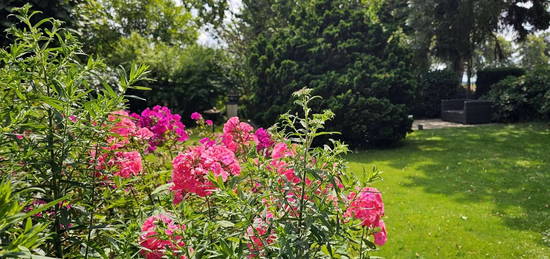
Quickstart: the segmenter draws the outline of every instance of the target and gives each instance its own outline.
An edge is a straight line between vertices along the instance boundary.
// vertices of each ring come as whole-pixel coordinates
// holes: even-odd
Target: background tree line
[[[546,0],[331,0],[241,0],[238,9],[231,9],[228,1],[218,0],[58,0],[46,1],[30,0],[35,9],[43,12],[34,18],[54,17],[63,21],[79,34],[86,52],[103,59],[109,66],[129,68],[132,63],[142,63],[150,66],[152,80],[144,83],[154,90],[147,92],[131,92],[137,97],[130,103],[133,110],[157,104],[167,105],[184,114],[216,107],[222,108],[228,91],[237,91],[241,94],[242,115],[259,125],[270,125],[282,113],[290,108],[289,97],[293,91],[308,86],[325,99],[314,104],[316,109],[332,109],[337,115],[328,128],[344,133],[340,137],[356,146],[391,145],[404,138],[411,125],[409,114],[434,117],[440,99],[469,94],[461,85],[464,73],[469,80],[478,71],[488,68],[519,66],[529,70],[548,65],[550,48],[548,29],[550,22],[550,1]],[[1,31],[11,26],[15,18],[8,16],[12,9],[30,1],[8,0],[0,4]],[[214,39],[221,43],[217,46],[203,46],[197,43],[198,36],[208,29]],[[4,46],[11,40],[3,34],[0,44]],[[436,71],[446,67],[446,72]]]

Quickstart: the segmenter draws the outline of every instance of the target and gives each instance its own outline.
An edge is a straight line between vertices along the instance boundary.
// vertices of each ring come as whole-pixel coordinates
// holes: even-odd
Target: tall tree
[[[344,133],[338,137],[356,146],[379,145],[388,145],[396,142],[403,138],[410,127],[406,105],[411,103],[413,94],[414,82],[412,74],[413,66],[409,49],[403,46],[400,34],[387,29],[391,26],[380,23],[381,17],[373,17],[367,5],[363,1],[335,0],[311,0],[296,2],[289,15],[286,8],[280,11],[286,18],[287,24],[272,31],[261,33],[253,42],[249,62],[249,66],[253,73],[255,84],[252,103],[249,108],[254,121],[262,125],[268,125],[277,120],[278,116],[292,108],[291,93],[303,87],[314,88],[314,94],[322,96],[323,100],[315,105],[316,109],[330,108],[335,114],[335,119],[327,126],[332,130]]]
[[[173,0],[88,0],[78,6],[79,23],[77,27],[84,41],[88,52],[98,54],[102,56],[108,56],[113,50],[114,45],[121,37],[129,37],[132,33],[136,33],[153,42],[162,42],[166,44],[178,46],[184,46],[194,44],[198,37],[198,26],[195,18],[185,6],[178,4]]]
[[[474,54],[473,65],[474,70],[478,71],[485,68],[490,67],[502,67],[509,66],[513,65],[513,61],[512,56],[514,52],[514,48],[511,41],[507,40],[504,36],[500,35],[493,35],[495,36],[488,39],[477,47]]]
[[[548,28],[550,24],[548,17],[550,13],[550,1],[546,0],[509,0],[411,0],[411,23],[415,31],[415,41],[419,56],[427,60],[428,56],[433,55],[447,62],[454,71],[462,78],[467,64],[472,70],[474,53],[476,48],[492,37],[492,35],[505,25],[512,24],[514,29],[518,32],[520,40],[525,33]]]
[[[521,59],[520,60],[520,64],[524,67],[529,69],[533,69],[538,66],[545,65],[547,66],[550,65],[550,33],[544,33],[540,35],[528,35],[525,40],[520,44],[519,49]]]
[[[503,19],[504,23],[513,27],[518,34],[518,39],[522,40],[526,38],[528,35],[538,31],[545,30],[550,26],[550,0],[514,0],[509,4]]]

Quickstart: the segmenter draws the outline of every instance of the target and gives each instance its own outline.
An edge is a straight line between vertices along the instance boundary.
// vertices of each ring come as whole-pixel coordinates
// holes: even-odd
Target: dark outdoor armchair
[[[442,120],[446,121],[455,122],[466,124],[472,124],[489,123],[491,120],[491,102],[483,100],[457,99],[450,99],[446,100],[441,100],[441,116]]]

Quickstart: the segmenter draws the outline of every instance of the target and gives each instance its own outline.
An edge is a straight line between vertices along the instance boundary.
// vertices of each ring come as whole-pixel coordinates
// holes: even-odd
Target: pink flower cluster
[[[273,214],[270,212],[266,212],[264,217],[256,217],[254,220],[252,225],[248,227],[246,233],[246,237],[251,241],[247,245],[249,249],[250,253],[247,257],[252,258],[257,257],[261,255],[261,252],[264,247],[264,243],[266,244],[270,244],[274,243],[277,238],[273,229],[268,233],[269,229],[269,224],[272,219],[273,221]]]
[[[222,142],[227,148],[236,153],[240,153],[244,152],[246,147],[254,140],[253,130],[254,130],[252,126],[244,122],[240,122],[238,117],[231,117],[224,125],[222,138]]]
[[[191,118],[199,123],[200,123],[204,120],[202,115],[200,113],[196,112],[195,112],[191,114]],[[211,126],[213,125],[213,121],[211,120],[205,120],[204,123],[209,126]]]
[[[273,146],[274,142],[271,137],[268,131],[262,128],[258,128],[254,134],[254,141],[255,139],[257,145],[256,146],[257,151],[265,150]]]
[[[137,176],[142,170],[142,161],[140,153],[136,151],[124,152],[120,151],[114,153],[114,158],[109,161],[116,169],[114,174],[124,178],[128,178],[132,176]]]
[[[107,117],[110,124],[110,130],[114,135],[107,138],[107,147],[102,148],[101,154],[97,154],[97,164],[96,169],[101,170],[106,170],[114,169],[114,174],[126,178],[137,175],[143,170],[141,154],[137,151],[127,151],[130,143],[136,141],[139,146],[147,145],[147,151],[151,152],[170,139],[174,139],[177,141],[184,141],[188,139],[188,135],[185,131],[185,127],[181,122],[180,116],[172,113],[167,107],[156,106],[152,109],[146,108],[141,114],[130,114],[126,111],[121,110],[113,112]],[[96,152],[91,150],[91,155],[95,158]]]
[[[188,148],[186,152],[179,154],[173,161],[172,181],[174,184],[172,189],[175,193],[174,203],[180,203],[186,193],[194,193],[202,197],[210,195],[214,187],[212,183],[207,178],[207,174],[210,172],[226,181],[230,175],[239,175],[241,169],[238,161],[233,152],[224,146],[210,142],[202,145]]]
[[[140,250],[140,252],[146,259],[159,259],[166,255],[167,251],[174,255],[179,255],[179,259],[185,259],[187,258],[183,253],[182,249],[184,249],[185,243],[183,242],[181,233],[185,230],[185,225],[177,225],[172,218],[165,214],[157,214],[159,215],[152,216],[145,220],[141,228],[142,233],[140,236],[140,244],[144,249]]]
[[[148,151],[154,151],[159,146],[163,145],[168,139],[174,138],[180,142],[186,141],[188,139],[188,135],[185,130],[185,126],[181,121],[181,116],[177,114],[172,114],[169,108],[157,105],[153,107],[153,109],[148,108],[142,111],[141,115],[135,113],[130,116],[134,117],[137,121],[137,125],[142,128],[146,128],[153,133],[150,137]]]
[[[387,240],[387,234],[385,225],[382,219],[384,215],[384,206],[381,194],[376,188],[367,187],[360,190],[358,194],[355,192],[351,192],[348,196],[350,204],[344,216],[351,217],[361,220],[361,225],[365,227],[374,228],[380,228],[380,231],[374,233],[375,244],[380,245],[384,245]]]
[[[283,143],[277,143],[273,148],[271,155],[272,159],[270,163],[271,168],[275,170],[278,174],[284,176],[288,182],[296,184],[301,182],[301,178],[297,177],[294,170],[284,159],[285,158],[294,156],[296,153],[292,150],[288,148],[287,144]]]

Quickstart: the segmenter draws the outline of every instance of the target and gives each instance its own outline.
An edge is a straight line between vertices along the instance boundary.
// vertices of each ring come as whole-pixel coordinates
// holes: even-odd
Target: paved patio
[[[414,120],[412,127],[413,130],[419,130],[419,125],[423,125],[422,126],[424,130],[433,129],[445,128],[466,127],[471,127],[487,125],[493,125],[493,123],[485,124],[463,124],[444,121],[440,119],[427,119],[423,120]]]

